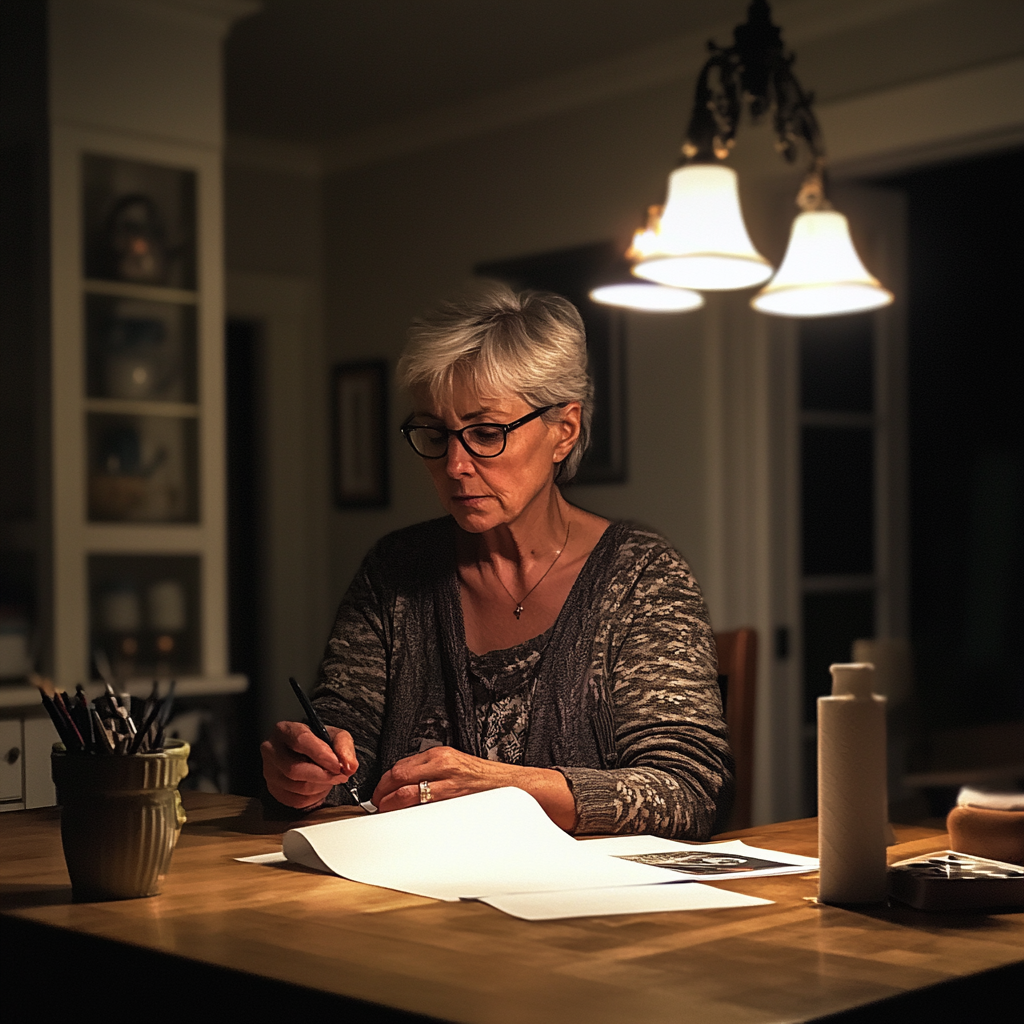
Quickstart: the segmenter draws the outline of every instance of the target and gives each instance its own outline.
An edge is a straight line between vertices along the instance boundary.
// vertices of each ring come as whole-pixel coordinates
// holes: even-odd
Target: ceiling
[[[633,92],[670,86],[680,101],[680,118],[711,39],[729,46],[734,26],[745,21],[750,0],[262,0],[256,13],[237,21],[227,39],[225,59],[226,124],[234,160],[314,174],[352,167],[496,129],[567,112]],[[1019,56],[1024,20],[1022,0],[771,0],[772,11],[788,50],[799,53],[797,74],[822,105]]]
[[[262,11],[235,24],[226,46],[227,128],[233,133],[307,143],[321,143],[346,137],[559,75],[649,46],[654,40],[712,32],[720,43],[731,43],[726,27],[745,20],[746,0],[264,0]],[[834,6],[832,0],[805,0],[804,6]]]

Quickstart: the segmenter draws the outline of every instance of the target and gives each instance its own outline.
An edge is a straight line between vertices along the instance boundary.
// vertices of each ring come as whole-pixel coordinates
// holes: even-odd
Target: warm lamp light
[[[893,301],[893,296],[868,272],[854,249],[846,216],[831,210],[818,210],[801,213],[794,221],[787,251],[782,264],[773,279],[752,301],[753,308],[768,314],[798,317],[812,317],[862,312],[886,306]]]
[[[802,211],[793,225],[789,248],[779,272],[752,302],[754,308],[765,313],[790,316],[824,316],[862,311],[888,305],[894,298],[865,268],[853,247],[845,217],[833,211],[825,195],[825,147],[811,101],[791,71],[795,57],[785,52],[779,27],[773,24],[767,0],[752,0],[746,23],[735,28],[733,46],[721,47],[709,41],[710,55],[699,75],[680,166],[670,174],[666,206],[661,214],[653,207],[646,227],[637,233],[627,255],[635,275],[662,286],[706,290],[740,289],[760,284],[772,275],[772,266],[753,246],[740,211],[736,172],[720,163],[733,148],[744,105],[754,120],[770,115],[775,129],[777,150],[791,163],[803,147],[811,159],[796,203]]]
[[[654,242],[654,251],[634,265],[633,274],[662,285],[707,290],[725,290],[750,287],[771,277],[772,267],[756,250],[745,227],[740,207],[736,171],[717,164],[695,163],[679,167],[670,175],[667,201]]]
[[[704,299],[699,293],[688,289],[665,287],[655,284],[636,282],[622,282],[601,286],[592,290],[589,297],[596,302],[617,307],[650,312],[686,312],[704,306]]]
[[[704,305],[704,298],[697,292],[683,288],[665,287],[658,284],[639,282],[632,277],[630,261],[640,261],[658,250],[662,207],[654,205],[648,207],[646,225],[635,232],[630,248],[621,263],[611,269],[611,277],[606,283],[594,288],[589,294],[591,300],[601,304],[645,312],[685,312],[700,308]]]
[[[625,254],[626,260],[639,261],[647,258],[659,250],[660,243],[659,239],[661,215],[664,207],[657,205],[652,205],[648,207],[646,223],[644,227],[636,230],[630,247]]]

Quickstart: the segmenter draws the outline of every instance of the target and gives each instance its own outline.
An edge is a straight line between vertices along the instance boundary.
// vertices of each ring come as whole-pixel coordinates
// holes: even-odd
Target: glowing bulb
[[[666,287],[654,284],[637,282],[611,284],[599,287],[590,292],[590,297],[593,301],[607,305],[647,312],[682,312],[697,309],[704,305],[704,299],[699,293],[686,289]]]
[[[662,285],[705,290],[727,290],[748,287],[761,283],[771,277],[772,267],[756,250],[747,232],[740,209],[736,171],[726,167],[712,164],[690,164],[673,171],[669,179],[668,199],[654,240],[657,249],[641,259],[633,269],[634,274]]]
[[[772,280],[751,302],[754,308],[764,313],[797,317],[827,316],[867,311],[890,304],[894,297],[866,269],[856,252],[850,236],[847,218],[838,212],[820,210],[802,213],[794,219],[788,248],[782,264]]]
[[[644,259],[659,251],[660,220],[662,212],[662,207],[656,205],[648,206],[647,221],[645,226],[636,230],[630,247],[625,254],[625,258],[635,262]]]

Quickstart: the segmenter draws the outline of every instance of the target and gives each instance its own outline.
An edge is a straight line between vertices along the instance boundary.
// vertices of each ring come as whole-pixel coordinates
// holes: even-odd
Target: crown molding
[[[224,158],[225,164],[309,179],[320,179],[326,172],[321,146],[229,132],[225,139]]]
[[[672,39],[551,78],[535,80],[507,90],[429,112],[421,116],[396,121],[323,144],[326,171],[335,172],[431,148],[435,146],[571,111],[606,100],[694,76],[706,57],[706,32]]]
[[[322,144],[325,173],[337,172],[574,110],[609,99],[684,80],[692,82],[706,58],[709,38],[727,44],[737,21],[730,19],[555,76],[529,82],[523,85],[333,140]],[[790,51],[810,42],[884,20],[907,11],[933,6],[943,0],[812,0],[780,0],[773,5],[773,20],[783,28],[785,42]]]
[[[735,26],[733,20],[667,39],[621,55],[543,79],[318,144],[229,134],[225,157],[230,163],[311,178],[352,169],[582,108],[599,102],[682,81],[692,82],[706,58],[708,38],[727,43]],[[939,0],[781,0],[773,5],[774,20],[783,27],[786,46],[793,51],[809,43],[943,2]],[[833,133],[826,127],[835,117],[837,140],[848,129],[863,134],[864,110],[871,110],[875,126],[894,120],[888,98],[896,96],[907,109],[921,109],[916,97],[922,88],[929,95],[955,97],[957,88],[982,88],[986,97],[993,87],[992,67],[954,74],[820,106],[818,110],[828,143]],[[835,153],[833,163],[854,166],[854,156]],[[912,124],[906,124],[902,137],[908,140],[916,134]],[[999,109],[1005,108],[1008,97],[992,97]],[[972,103],[973,114],[978,115],[986,104]],[[937,83],[952,83],[945,92]],[[146,0],[157,4],[176,0]],[[886,135],[887,144],[900,142]]]
[[[117,9],[132,16],[150,17],[204,32],[219,38],[226,36],[234,21],[257,14],[263,7],[263,0],[58,0],[58,2],[91,3],[97,6]]]
[[[821,105],[817,112],[827,144],[832,175],[837,179],[893,173],[916,166],[1009,148],[1024,143],[1024,58],[1014,58]],[[314,180],[340,168],[329,164],[322,147],[234,134],[227,137],[224,153],[225,163]],[[444,141],[439,134],[424,133],[389,152],[395,156],[420,150],[422,140]],[[366,161],[353,158],[346,168],[386,158],[381,149],[365,148]],[[469,133],[453,119],[449,140],[463,137]]]
[[[822,106],[818,111],[835,178],[895,173],[912,167],[1004,149],[1024,142],[1024,58],[1015,58],[924,80]]]

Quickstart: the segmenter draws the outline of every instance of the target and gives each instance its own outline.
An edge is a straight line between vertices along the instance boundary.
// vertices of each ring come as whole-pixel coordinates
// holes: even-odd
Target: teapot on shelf
[[[115,280],[144,284],[167,284],[172,254],[168,247],[166,230],[157,205],[151,197],[140,193],[133,193],[121,197],[113,207],[107,219],[105,238],[107,250],[108,275]]]

